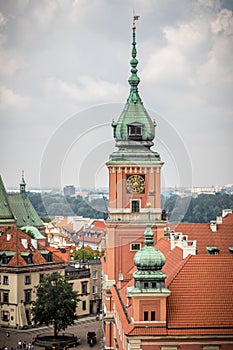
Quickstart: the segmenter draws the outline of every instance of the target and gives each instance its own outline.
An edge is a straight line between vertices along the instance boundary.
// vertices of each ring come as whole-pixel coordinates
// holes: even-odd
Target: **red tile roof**
[[[197,250],[198,254],[207,254],[206,247],[209,246],[214,246],[220,249],[220,254],[229,254],[229,247],[233,245],[233,214],[229,213],[226,217],[222,218],[222,224],[217,224],[217,232],[213,232],[210,228],[210,224],[189,224],[187,223],[175,225],[169,225],[171,229],[173,229],[177,232],[181,232],[186,235],[187,234],[189,240],[197,240]]]
[[[0,252],[4,253],[5,252],[6,254],[10,252],[15,253],[10,259],[7,265],[4,264],[0,265],[0,269],[4,269],[7,267],[20,267],[31,266],[32,264],[28,264],[21,254],[27,253],[32,255],[32,258],[33,265],[43,265],[48,264],[41,251],[50,249],[50,247],[44,247],[37,241],[38,248],[36,249],[32,242],[31,237],[19,229],[15,228],[11,228],[4,233],[0,237]],[[53,253],[52,258],[52,262],[49,262],[50,266],[53,262],[54,264],[64,262],[56,253]],[[28,243],[24,247],[23,241]]]
[[[164,239],[160,239],[156,244],[155,247],[159,250],[164,254],[166,258],[166,262],[162,270],[167,275],[166,284],[167,286],[170,282],[175,276],[181,268],[184,263],[183,256],[183,252],[181,248],[177,247],[175,247],[172,251],[170,247],[171,247],[170,242]]]
[[[212,329],[217,328],[220,334],[225,332],[224,328],[233,328],[233,256],[229,254],[227,255],[207,255],[189,256],[178,273],[168,286],[172,293],[168,298],[167,310],[168,314],[168,328],[177,329],[200,329],[207,328],[209,333],[212,334]]]
[[[102,220],[94,220],[91,225],[91,229],[98,230],[102,229],[100,230],[102,230],[106,228],[106,225],[104,221]]]
[[[130,282],[117,292],[116,287],[112,287],[111,290],[117,312],[124,327],[125,334],[132,335],[184,335],[191,334],[195,335],[214,334],[222,335],[227,334],[233,334],[233,257],[230,253],[223,255],[199,255],[195,256],[189,255],[186,259],[182,260],[182,250],[177,247],[170,251],[170,243],[162,238],[156,245],[156,248],[161,250],[166,256],[166,263],[163,270],[167,275],[166,286],[171,290],[171,294],[168,298],[167,303],[167,328],[163,328],[149,327],[149,328],[134,326],[127,321],[126,313],[130,318],[132,315],[132,308],[124,309],[123,305],[127,303],[126,291],[127,287],[133,284],[133,278]]]

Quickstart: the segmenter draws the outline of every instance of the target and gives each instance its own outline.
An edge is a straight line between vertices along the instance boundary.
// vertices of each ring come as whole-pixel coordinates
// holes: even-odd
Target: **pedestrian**
[[[19,339],[18,344],[18,348],[21,349],[22,349],[22,343],[21,339]]]
[[[10,335],[8,331],[6,332],[6,336],[8,339]]]

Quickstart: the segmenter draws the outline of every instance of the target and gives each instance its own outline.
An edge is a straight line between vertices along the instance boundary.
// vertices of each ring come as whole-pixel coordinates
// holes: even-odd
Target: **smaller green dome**
[[[164,256],[160,251],[155,248],[151,246],[145,246],[135,254],[134,260],[134,264],[136,265],[139,270],[161,270],[164,265],[166,261],[166,260]]]
[[[145,246],[136,253],[134,257],[134,263],[140,271],[141,270],[161,270],[164,265],[166,261],[165,257],[162,252],[161,252],[153,246],[153,240],[154,234],[153,232],[150,224],[148,224],[144,233],[145,241],[144,239]]]

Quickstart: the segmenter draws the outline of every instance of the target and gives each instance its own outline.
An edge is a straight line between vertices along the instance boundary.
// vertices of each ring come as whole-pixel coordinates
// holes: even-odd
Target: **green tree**
[[[54,273],[46,275],[44,277],[40,284],[36,286],[37,299],[33,303],[32,308],[32,312],[35,322],[40,325],[44,324],[48,326],[48,325],[53,324],[54,328],[54,337],[57,337],[58,333],[61,329],[65,330],[69,325],[73,325],[77,317],[75,313],[77,305],[79,300],[76,292],[72,290],[72,286],[58,272],[54,272]]]
[[[92,249],[88,249],[84,247],[84,249],[82,248],[78,249],[75,253],[74,256],[74,260],[82,260],[86,261],[89,260],[93,260],[94,258],[94,253]]]

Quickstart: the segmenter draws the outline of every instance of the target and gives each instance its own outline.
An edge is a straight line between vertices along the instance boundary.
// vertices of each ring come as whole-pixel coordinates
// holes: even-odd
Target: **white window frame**
[[[140,250],[142,245],[140,244],[142,243],[136,242],[132,243],[130,243],[130,251],[136,251]],[[132,245],[133,246],[134,245],[139,245],[139,249],[133,249]]]

